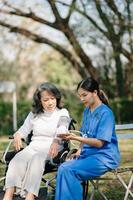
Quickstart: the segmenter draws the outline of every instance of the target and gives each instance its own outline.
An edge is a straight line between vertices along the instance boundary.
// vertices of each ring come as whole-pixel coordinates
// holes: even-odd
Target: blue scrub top
[[[85,108],[83,117],[82,126],[80,130],[82,132],[82,136],[84,137],[91,138],[96,138],[105,141],[104,145],[101,148],[93,147],[87,144],[84,144],[81,152],[81,156],[80,158],[84,157],[93,156],[92,155],[96,157],[104,164],[111,169],[114,169],[119,165],[120,161],[120,152],[119,152],[117,139],[115,131],[115,122],[113,113],[109,107],[104,104],[101,104],[100,106],[96,108],[92,113],[89,108]]]

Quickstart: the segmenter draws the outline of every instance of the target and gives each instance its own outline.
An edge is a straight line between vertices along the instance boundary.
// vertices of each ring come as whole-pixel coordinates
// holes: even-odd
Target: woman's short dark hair
[[[99,84],[96,80],[91,77],[87,77],[87,78],[83,80],[80,82],[79,83],[77,87],[77,92],[79,88],[81,88],[87,91],[92,92],[97,91],[97,94],[101,101],[105,104],[109,106],[109,102],[107,97],[103,90],[100,90],[99,88]]]
[[[36,90],[33,96],[32,112],[36,114],[42,113],[44,112],[43,107],[41,101],[41,94],[43,91],[47,91],[53,95],[56,99],[57,103],[57,107],[60,108],[61,108],[61,94],[59,90],[58,90],[56,86],[51,83],[47,82],[40,84],[38,88]]]

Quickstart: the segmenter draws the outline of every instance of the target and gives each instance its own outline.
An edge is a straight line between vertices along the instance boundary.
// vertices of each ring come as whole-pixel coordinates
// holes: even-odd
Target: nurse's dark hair
[[[99,98],[102,102],[108,106],[109,106],[109,102],[108,98],[104,92],[103,90],[99,89],[99,84],[96,80],[91,77],[86,77],[88,78],[84,79],[80,82],[79,83],[77,87],[77,92],[79,89],[80,88],[81,88],[87,91],[92,92],[97,91],[97,94]]]
[[[44,111],[41,101],[41,94],[43,91],[47,91],[51,94],[56,98],[57,106],[60,110],[61,106],[61,94],[59,90],[58,90],[56,86],[51,83],[47,82],[40,84],[37,88],[34,94],[33,95],[32,111],[35,114],[43,113]]]

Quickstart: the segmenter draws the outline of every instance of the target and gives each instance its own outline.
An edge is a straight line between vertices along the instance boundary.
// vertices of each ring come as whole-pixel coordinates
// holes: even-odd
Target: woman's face
[[[53,112],[55,109],[57,105],[57,101],[53,94],[45,90],[45,92],[44,90],[41,94],[41,102],[44,110],[48,112]]]
[[[81,88],[78,89],[78,94],[80,99],[85,106],[88,107],[92,107],[95,103],[95,94],[97,93],[93,92],[90,92],[85,90]]]

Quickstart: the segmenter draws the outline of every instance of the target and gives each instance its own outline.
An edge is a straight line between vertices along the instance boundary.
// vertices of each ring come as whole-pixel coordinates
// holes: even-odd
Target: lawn
[[[125,190],[121,187],[120,183],[116,180],[110,180],[106,181],[102,180],[100,184],[100,188],[106,195],[109,199],[110,200],[122,200],[124,195]],[[123,139],[119,140],[119,147],[121,152],[122,158],[121,166],[133,166],[133,139]],[[1,137],[0,140],[0,157],[2,157],[2,154],[6,147],[8,143],[8,139],[5,137]],[[4,166],[1,162],[0,167],[0,177],[2,177],[3,172],[5,168],[5,164]],[[94,199],[97,200],[101,200],[104,199],[100,197],[98,193],[97,192]],[[128,180],[129,176],[128,172],[123,175],[124,178]],[[111,178],[112,176],[112,175],[108,173],[108,178]],[[129,200],[133,199],[133,198],[128,197],[130,198],[127,200]],[[91,189],[89,186],[89,191],[90,193]],[[133,191],[133,188],[132,189]]]

